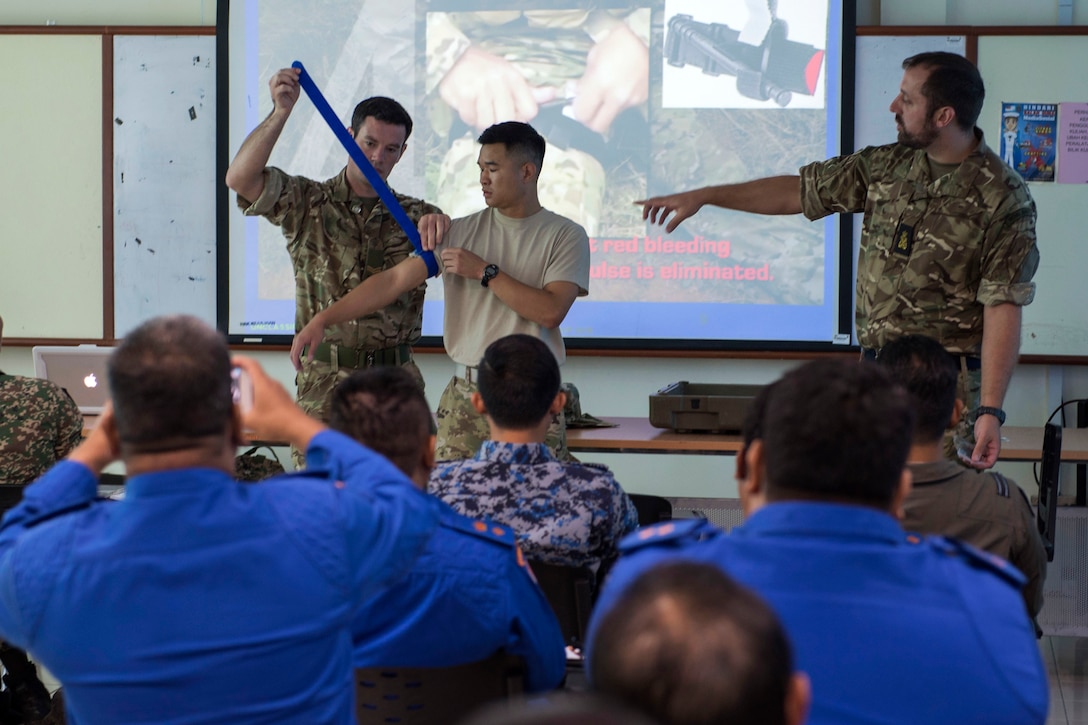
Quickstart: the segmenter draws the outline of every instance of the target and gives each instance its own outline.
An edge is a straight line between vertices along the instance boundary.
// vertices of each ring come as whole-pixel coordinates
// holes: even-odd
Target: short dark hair
[[[478,367],[478,389],[490,417],[500,427],[513,430],[525,430],[537,426],[547,414],[560,388],[561,378],[558,363],[548,346],[538,338],[524,334],[514,334],[499,339],[487,347]]]
[[[893,380],[904,387],[910,395],[916,418],[914,432],[914,441],[930,443],[942,438],[950,423],[955,404],[959,372],[955,357],[935,340],[924,335],[908,335],[896,339],[884,346],[877,358],[877,362],[887,370]]]
[[[384,456],[410,477],[415,473],[421,459],[420,453],[429,442],[431,431],[431,412],[424,394],[415,378],[405,369],[395,366],[381,366],[355,372],[336,386],[331,394],[329,421],[332,428],[360,442]]]
[[[509,121],[490,126],[481,133],[477,140],[482,145],[503,144],[509,154],[522,156],[524,160],[535,164],[538,174],[542,167],[546,146],[544,138],[529,124],[513,121]]]
[[[604,616],[594,638],[589,661],[590,682],[594,690],[616,698],[669,725],[728,723],[739,725],[780,725],[786,721],[786,701],[793,672],[792,652],[782,626],[771,608],[758,596],[739,585],[716,566],[687,560],[656,566],[644,572],[621,594],[614,607]]]
[[[970,130],[974,128],[982,108],[985,96],[984,84],[977,67],[969,59],[954,53],[934,51],[922,53],[907,58],[902,62],[905,70],[920,66],[929,69],[930,73],[922,88],[922,92],[928,101],[927,113],[931,113],[938,108],[950,105],[954,110],[957,124],[962,130]]]
[[[229,350],[224,336],[197,318],[185,315],[154,317],[128,333],[109,359],[107,369],[117,431],[123,444],[138,452],[159,452],[187,447],[194,439],[222,433],[229,429],[232,417],[231,366]]]
[[[768,402],[776,383],[772,383],[762,387],[752,400],[746,412],[741,431],[744,448],[748,446],[754,441],[762,438],[764,421]]]
[[[381,122],[405,127],[405,142],[411,134],[413,127],[413,122],[409,114],[400,103],[388,97],[374,96],[361,101],[354,109],[351,125],[353,136],[357,135],[366,118],[372,117]]]
[[[911,444],[914,416],[907,394],[878,366],[857,361],[827,359],[809,362],[785,374],[777,383],[767,405],[762,436],[766,474],[766,494],[769,501],[799,498],[847,502],[886,508],[894,498]]]

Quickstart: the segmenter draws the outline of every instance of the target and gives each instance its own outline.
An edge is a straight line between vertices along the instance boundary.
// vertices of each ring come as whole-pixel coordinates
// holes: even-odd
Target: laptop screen
[[[38,346],[33,348],[34,369],[36,377],[46,379],[65,390],[75,402],[83,414],[100,414],[109,397],[107,370],[107,361],[114,348],[89,346]]]

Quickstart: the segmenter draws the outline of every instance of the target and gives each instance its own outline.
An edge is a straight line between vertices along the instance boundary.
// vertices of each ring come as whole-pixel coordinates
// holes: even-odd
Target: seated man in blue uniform
[[[955,429],[964,415],[965,402],[957,398],[958,360],[933,339],[922,335],[908,335],[896,339],[884,346],[876,362],[888,369],[893,379],[908,390],[917,415],[914,437],[908,460],[913,482],[912,490],[904,505],[903,527],[907,530],[959,538],[979,548],[1007,559],[1025,575],[1027,582],[1022,593],[1029,614],[1034,618],[1042,608],[1047,561],[1044,543],[1037,529],[1035,516],[1024,490],[997,471],[981,471],[966,467],[945,457],[943,444],[946,430]]]
[[[763,600],[734,581],[714,565],[679,560],[647,569],[626,588],[597,628],[591,674],[594,691],[608,695],[670,725],[701,725],[707,723],[732,723],[738,725],[799,725],[804,722],[811,696],[808,677],[793,670],[792,650],[779,620]]]
[[[905,466],[915,419],[909,397],[876,364],[820,359],[787,373],[770,392],[759,436],[749,444],[746,488],[765,497],[765,503],[727,535],[705,521],[675,521],[640,531],[621,544],[621,558],[610,575],[590,623],[588,660],[593,671],[593,639],[619,596],[641,572],[666,561],[689,559],[714,564],[766,599],[783,622],[794,648],[797,669],[811,676],[813,699],[810,723],[1013,724],[1044,723],[1047,713],[1049,688],[1031,624],[1019,595],[1025,578],[1007,562],[955,540],[904,533],[896,517],[911,487]]]
[[[488,518],[513,528],[523,552],[530,560],[563,566],[593,566],[616,556],[619,540],[639,526],[635,506],[605,466],[558,461],[544,442],[550,422],[565,404],[558,363],[543,341],[527,334],[514,334],[498,339],[487,347],[477,370],[478,391],[471,394],[471,403],[479,414],[486,416],[491,438],[483,443],[473,458],[441,463],[430,476],[429,490],[465,516]]]
[[[233,360],[253,381],[253,408],[245,412],[232,403],[232,363],[224,337],[194,317],[155,318],[129,333],[108,362],[112,402],[87,440],[26,490],[22,501],[0,524],[0,637],[28,650],[63,683],[69,721],[81,723],[354,723],[350,625],[360,605],[408,568],[437,524],[434,505],[389,461],[303,414],[286,390],[247,358]],[[246,485],[233,479],[234,455],[245,430],[262,439],[287,441],[307,452],[308,472]],[[123,461],[128,475],[124,501],[96,500],[97,475],[115,458]]]
[[[552,609],[529,574],[511,528],[461,516],[439,500],[432,498],[440,520],[420,555],[404,577],[380,595],[368,600],[355,616],[353,660],[355,667],[395,666],[404,667],[444,667],[480,661],[500,650],[522,657],[526,670],[526,689],[532,692],[553,689],[561,683],[565,670],[564,641]],[[431,412],[415,378],[401,367],[381,367],[355,373],[334,388],[330,403],[330,425],[387,457],[424,490],[434,463],[435,436],[431,432]]]

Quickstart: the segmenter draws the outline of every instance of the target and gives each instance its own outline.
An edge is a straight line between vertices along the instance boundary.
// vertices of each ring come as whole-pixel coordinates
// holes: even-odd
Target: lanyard
[[[300,70],[300,84],[352,159],[356,164],[409,239],[418,255],[426,265],[429,277],[437,276],[439,269],[433,252],[423,250],[417,228],[400,205],[393,193],[372,165],[336,115],[300,61],[295,60],[291,66]]]

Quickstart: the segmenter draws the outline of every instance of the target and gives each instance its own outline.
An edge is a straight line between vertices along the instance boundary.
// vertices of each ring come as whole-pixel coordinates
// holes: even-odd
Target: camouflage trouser
[[[356,368],[339,367],[335,369],[331,364],[315,360],[307,362],[304,358],[302,370],[296,373],[297,401],[300,408],[309,415],[324,422],[328,422],[330,395],[338,383],[356,372]],[[416,378],[422,390],[425,381],[414,361],[410,359],[401,365]],[[302,469],[305,465],[304,452],[292,447],[291,454],[296,469]]]
[[[962,448],[973,449],[975,443],[974,430],[974,425],[977,415],[976,411],[980,404],[981,380],[981,370],[968,370],[962,362],[957,384],[957,397],[965,402],[964,414],[959,424],[953,429],[946,432],[943,443],[945,456],[950,459],[959,462],[963,462],[957,453],[957,444]]]
[[[485,417],[477,413],[471,402],[471,395],[478,390],[475,384],[460,376],[454,376],[443,391],[436,414],[437,421],[436,460],[459,460],[474,457],[482,443],[490,438],[489,426]],[[554,416],[546,434],[545,443],[559,460],[572,460],[567,446],[565,421],[562,412]]]

